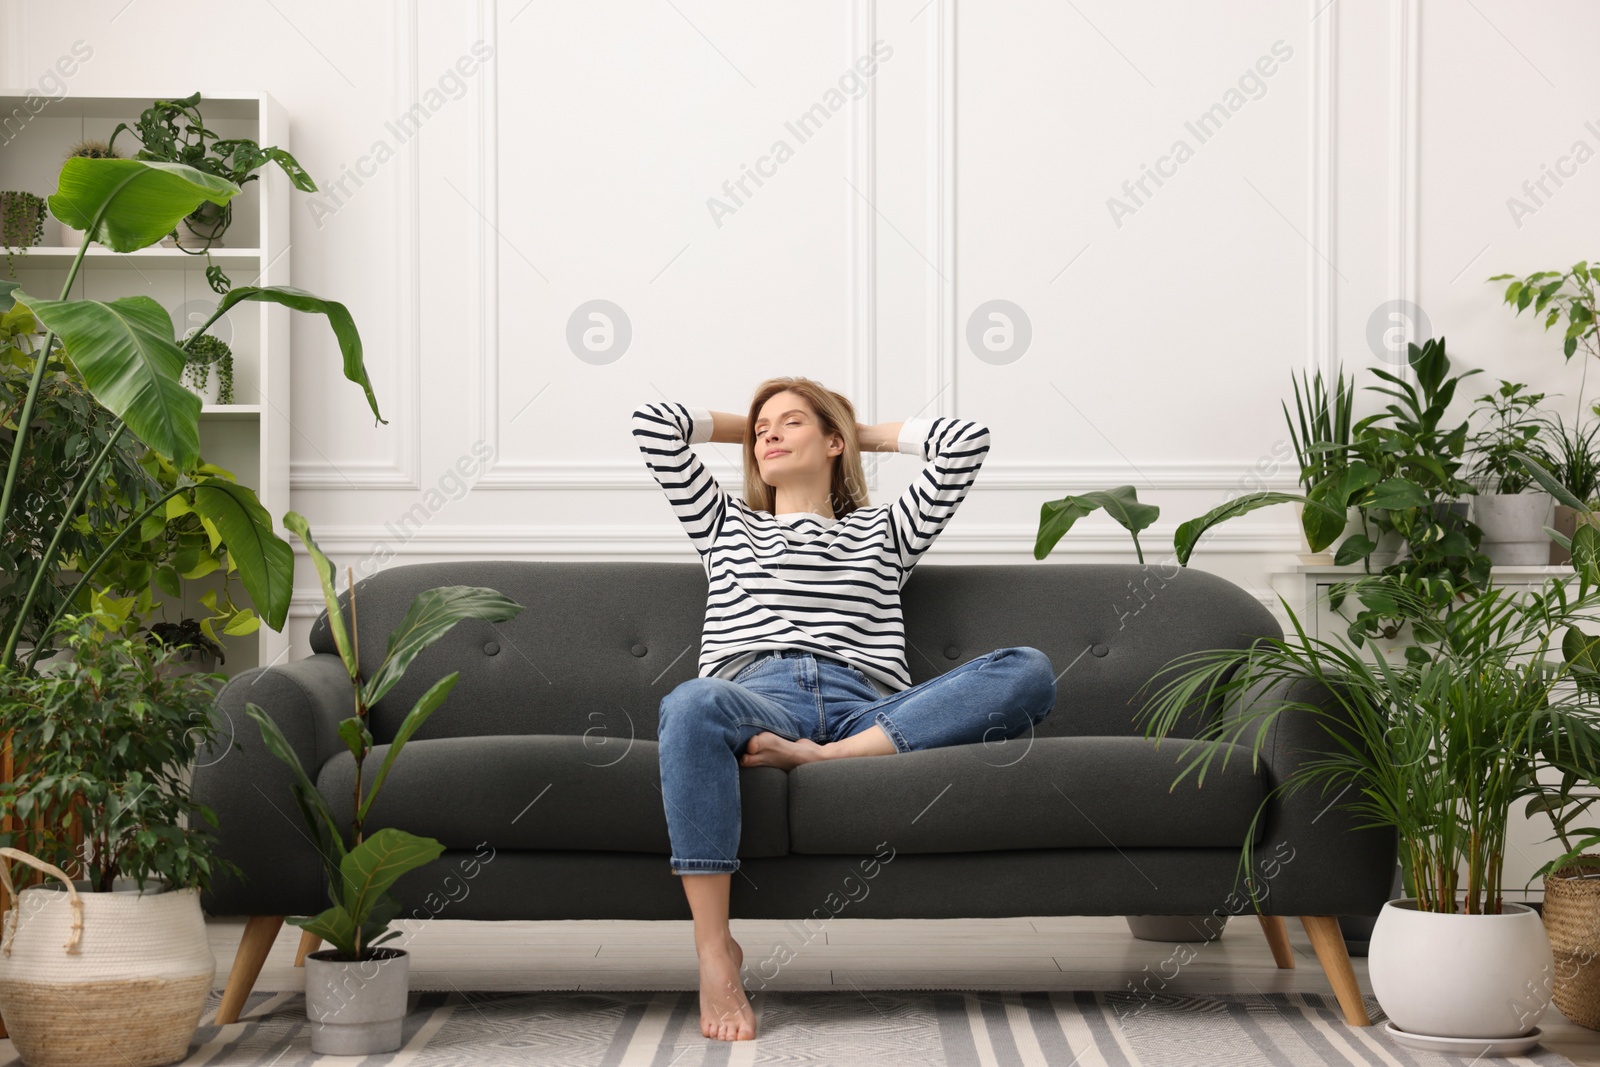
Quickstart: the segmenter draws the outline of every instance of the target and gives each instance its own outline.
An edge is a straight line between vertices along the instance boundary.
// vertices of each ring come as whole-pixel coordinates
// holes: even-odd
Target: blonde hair
[[[767,378],[758,386],[751,402],[743,431],[744,499],[752,509],[771,512],[775,505],[776,489],[761,478],[755,452],[755,425],[763,405],[774,395],[787,391],[801,396],[817,416],[824,436],[837,434],[843,439],[844,449],[833,461],[829,500],[834,516],[841,520],[857,509],[869,506],[857,432],[857,421],[853,406],[848,398],[809,378],[793,376]]]

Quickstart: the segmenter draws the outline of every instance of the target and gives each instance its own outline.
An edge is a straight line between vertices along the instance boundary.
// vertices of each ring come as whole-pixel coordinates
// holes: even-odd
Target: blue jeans
[[[764,732],[824,744],[880,726],[900,752],[1003,739],[1023,734],[1053,709],[1056,693],[1055,673],[1049,657],[1035,648],[1024,646],[997,649],[927,681],[882,697],[863,673],[835,659],[792,648],[764,654],[731,678],[695,677],[677,685],[660,703],[658,735],[661,783],[669,832],[672,874],[724,874],[737,870],[741,823],[738,760],[752,737]]]

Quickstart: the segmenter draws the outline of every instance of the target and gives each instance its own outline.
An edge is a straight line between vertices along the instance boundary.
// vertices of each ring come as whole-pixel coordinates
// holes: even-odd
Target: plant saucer
[[[1415,1049],[1458,1055],[1481,1056],[1508,1056],[1519,1055],[1536,1047],[1543,1032],[1536,1026],[1527,1033],[1515,1037],[1497,1038],[1468,1038],[1435,1036],[1409,1032],[1399,1028],[1391,1021],[1385,1021],[1384,1029],[1398,1044]]]

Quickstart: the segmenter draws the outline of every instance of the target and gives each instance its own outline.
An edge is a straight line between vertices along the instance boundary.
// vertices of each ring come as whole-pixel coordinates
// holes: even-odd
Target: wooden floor
[[[1137,940],[1122,917],[1056,917],[956,920],[835,920],[812,928],[766,920],[732,920],[733,933],[744,951],[748,988],[869,990],[888,989],[1127,990],[1141,982],[1158,991],[1166,974],[1167,991],[1203,992],[1331,991],[1301,924],[1292,918],[1287,925],[1296,960],[1293,969],[1276,968],[1258,920],[1250,914],[1230,917],[1218,940],[1185,945]],[[430,990],[696,989],[698,974],[690,921],[591,921],[478,923],[440,919],[398,921],[403,933],[389,944],[410,950],[412,988]],[[1569,1023],[1552,1003],[1540,1021],[1545,1045],[1588,1067],[1600,1067],[1600,1033]],[[301,989],[301,971],[292,966],[301,931],[285,923],[257,982],[256,990]],[[212,919],[207,922],[218,964],[217,987],[225,982],[244,920]],[[1366,957],[1351,958],[1362,992],[1371,994]]]
[[[1287,923],[1297,963],[1288,971],[1276,968],[1257,919],[1233,915],[1217,941],[1180,945],[1134,939],[1122,917],[1056,917],[973,920],[834,920],[814,928],[763,920],[733,920],[733,931],[744,951],[750,988],[858,991],[885,989],[1127,990],[1141,982],[1160,990],[1163,977],[1168,991],[1201,992],[1331,991],[1298,919]],[[410,950],[413,990],[697,989],[698,975],[690,922],[579,921],[478,923],[440,919],[396,922],[403,933],[389,944]],[[1552,1004],[1540,1020],[1545,1044],[1580,1064],[1600,1067],[1600,1033],[1569,1023]],[[301,930],[285,923],[255,985],[258,991],[299,990],[304,972],[292,966]],[[216,987],[224,984],[244,925],[243,919],[212,918],[207,923],[217,964]],[[1365,956],[1352,959],[1362,992],[1371,994]],[[0,1040],[0,1064],[10,1061],[12,1043]],[[774,952],[781,941],[793,958]]]

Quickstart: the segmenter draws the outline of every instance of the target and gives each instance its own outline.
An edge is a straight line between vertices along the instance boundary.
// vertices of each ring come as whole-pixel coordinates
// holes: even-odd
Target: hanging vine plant
[[[43,221],[46,214],[45,200],[38,195],[25,191],[0,191],[0,241],[6,248],[8,275],[15,278],[13,254],[24,254],[27,248],[42,243]]]
[[[216,367],[219,381],[218,404],[232,404],[234,375],[233,356],[230,345],[211,334],[202,334],[192,339],[186,351],[185,377],[198,392],[207,388],[211,368]]]

